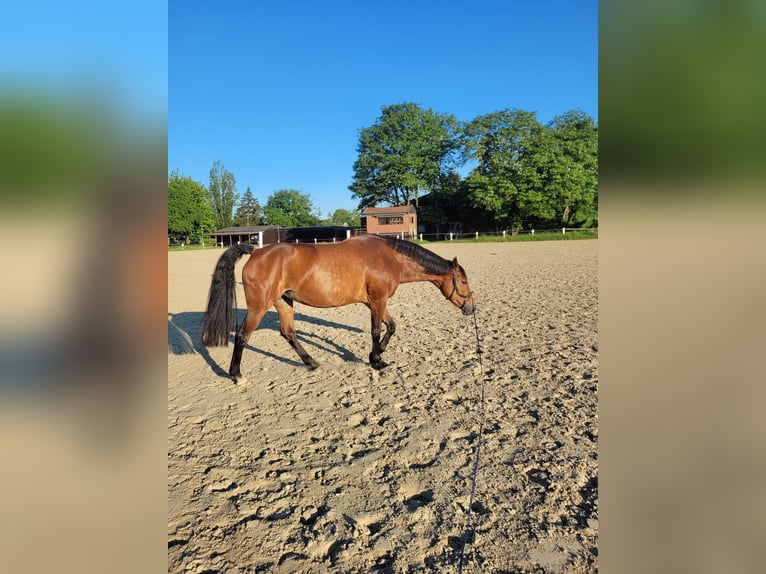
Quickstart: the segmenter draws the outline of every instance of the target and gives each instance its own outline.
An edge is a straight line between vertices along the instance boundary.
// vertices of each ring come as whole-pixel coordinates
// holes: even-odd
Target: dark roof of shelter
[[[289,229],[293,230],[302,229],[348,229],[348,226],[340,225],[342,226],[334,225],[318,225],[316,226],[300,226],[286,227],[282,227],[282,229]]]
[[[216,231],[212,234],[221,234],[225,235],[229,234],[233,235],[242,234],[256,233],[261,231],[265,231],[272,228],[276,229],[276,226],[270,225],[260,225],[258,226],[241,226],[227,227]]]
[[[345,226],[294,226],[290,227],[271,225],[261,225],[257,226],[237,226],[220,229],[210,234],[211,235],[244,235],[267,231],[272,229],[275,230],[278,228],[284,230],[298,230],[321,229],[349,229]]]

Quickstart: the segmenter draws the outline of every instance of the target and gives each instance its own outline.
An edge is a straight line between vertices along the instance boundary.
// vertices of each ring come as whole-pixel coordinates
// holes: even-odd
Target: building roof
[[[400,215],[408,213],[416,213],[416,209],[412,204],[404,206],[382,207],[367,207],[362,213],[363,216],[394,215]]]

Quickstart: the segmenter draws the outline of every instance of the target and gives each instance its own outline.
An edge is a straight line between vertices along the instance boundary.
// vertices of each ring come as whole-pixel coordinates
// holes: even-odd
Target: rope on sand
[[[468,507],[466,511],[466,529],[461,538],[461,544],[460,555],[458,565],[458,574],[462,573],[465,555],[465,547],[469,537],[473,540],[475,534],[475,530],[472,518],[472,509],[476,486],[482,440],[484,420],[485,387],[487,378],[483,367],[482,356],[482,352],[476,316],[476,312],[473,313],[477,347],[476,351],[482,376],[481,387],[481,391],[480,410],[479,414],[480,418],[478,437],[472,474],[471,486]]]

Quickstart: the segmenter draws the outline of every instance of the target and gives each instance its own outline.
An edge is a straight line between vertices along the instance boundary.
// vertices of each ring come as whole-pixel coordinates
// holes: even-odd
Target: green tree
[[[497,223],[518,227],[524,222],[554,225],[571,225],[592,223],[597,217],[597,128],[593,119],[580,111],[571,111],[555,118],[546,126],[539,123],[534,112],[518,110],[505,110],[476,118],[466,126],[464,138],[466,156],[478,164],[466,178],[466,187],[473,206],[488,213]]]
[[[309,195],[293,189],[280,189],[268,197],[264,212],[266,223],[270,225],[278,225],[287,227],[300,226],[313,226],[319,224],[319,217]]]
[[[523,218],[555,226],[570,226],[594,220],[597,212],[596,198],[597,184],[597,133],[593,119],[580,111],[571,111],[553,119],[537,136],[529,146],[530,153],[519,160],[519,171],[517,203]]]
[[[340,208],[336,210],[328,215],[327,221],[329,225],[356,227],[360,227],[361,223],[361,212],[358,210],[348,210]]]
[[[184,242],[188,244],[191,237],[200,237],[204,234],[215,230],[215,222],[214,215],[208,201],[208,194],[206,188],[200,183],[195,181],[190,177],[181,175],[177,169],[170,174],[168,181],[168,234],[184,237]]]
[[[262,218],[262,210],[258,201],[253,195],[249,187],[248,187],[240,200],[238,207],[234,216],[234,224],[237,226],[243,226],[260,225]]]
[[[447,225],[449,221],[448,213],[466,212],[464,184],[459,173],[451,171],[440,176],[436,184],[429,195],[428,200],[424,200],[418,208],[418,224],[431,225],[438,229],[442,226]]]
[[[545,127],[536,119],[536,113],[519,110],[504,110],[477,117],[466,125],[464,132],[464,149],[467,157],[478,164],[466,178],[466,187],[473,206],[488,213],[497,223],[518,227],[534,202],[537,194],[542,192],[539,169],[535,164],[535,154],[544,149]]]
[[[556,117],[548,124],[549,131],[556,145],[560,158],[552,172],[548,187],[549,191],[554,197],[558,216],[563,224],[568,225],[593,224],[598,218],[598,128],[593,118],[579,110],[573,110]]]
[[[357,149],[358,157],[353,166],[354,174],[352,183],[349,187],[354,197],[360,200],[359,209],[383,203],[394,205],[407,205],[414,199],[416,206],[421,192],[431,190],[441,174],[449,169],[457,159],[456,133],[458,122],[452,115],[435,113],[430,108],[425,110],[413,102],[383,106],[381,114],[373,125],[360,131]]]
[[[236,192],[236,181],[233,174],[224,168],[220,161],[215,161],[210,171],[209,197],[215,217],[216,226],[219,229],[231,226],[233,222],[232,214],[239,195]]]

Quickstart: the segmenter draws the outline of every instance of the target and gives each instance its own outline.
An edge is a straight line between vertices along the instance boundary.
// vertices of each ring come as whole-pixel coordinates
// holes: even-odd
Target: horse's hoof
[[[378,361],[380,362],[370,363],[373,368],[377,370],[381,370],[389,366],[387,362],[382,361]]]
[[[315,370],[321,365],[315,361],[312,360],[311,362],[307,364],[307,366],[310,372],[311,371]]]
[[[251,387],[251,383],[249,379],[245,377],[241,376],[238,376],[234,381],[235,385],[241,388]]]

